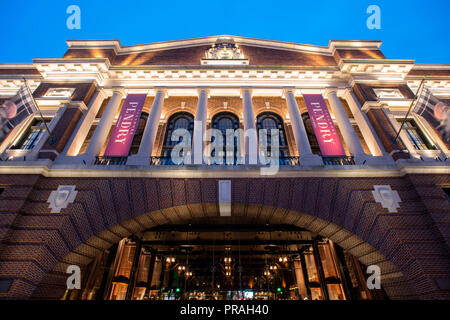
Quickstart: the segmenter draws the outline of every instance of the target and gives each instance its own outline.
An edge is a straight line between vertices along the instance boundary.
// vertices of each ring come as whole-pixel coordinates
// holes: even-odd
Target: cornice
[[[335,178],[359,178],[382,177],[399,177],[409,174],[450,174],[450,167],[441,165],[437,166],[411,165],[403,164],[398,167],[394,166],[386,166],[382,167],[370,166],[353,166],[353,168],[342,169],[330,168],[323,169],[307,168],[303,169],[289,168],[279,170],[277,174],[270,176],[263,176],[260,172],[260,168],[254,168],[230,170],[217,167],[205,169],[199,168],[193,169],[187,166],[181,166],[177,168],[169,168],[155,167],[150,170],[147,168],[136,169],[134,168],[112,169],[108,167],[96,168],[83,166],[78,167],[59,165],[55,165],[51,168],[47,167],[47,163],[39,165],[29,163],[28,165],[24,164],[8,165],[2,164],[0,167],[0,174],[6,174],[10,175],[19,174],[38,174],[47,177],[97,178],[95,177],[148,178],[240,178],[246,177],[253,178],[289,178],[312,177]]]

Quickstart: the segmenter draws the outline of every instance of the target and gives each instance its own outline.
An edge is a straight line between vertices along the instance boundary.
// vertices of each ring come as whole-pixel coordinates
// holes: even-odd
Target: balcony
[[[99,156],[98,155],[95,159],[94,165],[106,166],[119,165],[126,165],[128,157]],[[172,161],[171,157],[158,156],[154,156],[150,158],[149,166],[169,166],[184,165],[184,163],[176,164]],[[289,166],[291,167],[300,166],[300,160],[298,156],[287,156],[279,159],[279,166]],[[243,164],[238,163],[236,157],[232,163],[225,163],[221,165],[234,166],[238,166]],[[215,163],[213,164],[206,164],[209,165],[219,165]]]
[[[97,156],[95,160],[94,165],[110,166],[111,165],[126,165],[127,159],[129,157],[121,157],[101,156]]]
[[[126,165],[128,157],[97,156],[93,165],[108,166],[117,165],[119,166]],[[330,165],[338,166],[351,165],[355,165],[355,162],[353,156],[340,156],[338,157],[322,157],[325,166]],[[149,166],[169,166],[184,165],[184,163],[176,164],[172,161],[171,157],[159,156],[154,156],[150,158]],[[301,165],[300,161],[300,157],[296,156],[286,156],[279,159],[279,166],[295,167]],[[232,163],[228,163],[218,164],[214,163],[205,165],[215,165],[236,166],[243,165],[239,163],[235,157]]]
[[[322,157],[322,158],[324,165],[337,165],[341,166],[346,165],[355,165],[354,157],[352,156],[339,156],[335,157]]]
[[[150,164],[152,166],[171,165],[175,165],[170,157],[154,156],[156,157],[151,157]],[[299,157],[293,156],[286,156],[288,157],[283,157],[279,159],[279,164],[282,166],[300,166],[300,162]],[[218,164],[215,163],[211,164],[206,164],[209,165],[221,165],[234,166],[243,165],[240,163],[238,163],[237,158],[235,158],[232,163],[228,163]],[[185,165],[183,164],[185,163],[181,164],[179,165]]]

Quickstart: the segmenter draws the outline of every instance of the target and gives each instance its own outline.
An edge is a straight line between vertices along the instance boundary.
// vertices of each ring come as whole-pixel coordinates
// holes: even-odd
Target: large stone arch
[[[65,288],[65,267],[69,264],[86,265],[103,250],[127,236],[159,224],[184,223],[197,217],[209,217],[213,219],[219,215],[217,200],[218,178],[108,178],[40,178],[29,195],[10,231],[0,253],[1,260],[8,260],[7,264],[3,261],[0,268],[0,275],[4,275],[7,268],[22,268],[9,293],[9,297],[34,298],[60,298]],[[405,177],[392,178],[232,178],[232,219],[247,219],[262,222],[293,224],[329,238],[357,257],[365,264],[378,264],[382,269],[383,277],[382,284],[390,297],[394,299],[446,297],[433,280],[433,275],[448,272],[449,265],[445,259],[441,264],[430,266],[426,261],[439,255],[445,257],[447,248],[434,227],[431,219],[414,188]],[[75,202],[58,214],[50,214],[47,201],[50,192],[57,189],[58,185],[76,185],[78,192]],[[398,213],[390,213],[374,200],[372,193],[373,185],[388,184],[398,191],[403,202]]]
[[[396,266],[369,244],[350,232],[337,225],[315,217],[290,210],[275,207],[250,204],[244,204],[245,208],[240,208],[254,214],[263,211],[267,213],[272,212],[272,216],[262,217],[257,215],[251,218],[240,215],[231,218],[225,217],[220,217],[214,203],[203,203],[188,206],[184,205],[156,211],[144,214],[138,217],[129,219],[92,237],[85,243],[81,244],[71,252],[65,256],[43,280],[37,289],[33,294],[33,298],[57,298],[62,296],[66,288],[65,283],[67,276],[65,272],[69,265],[87,266],[98,254],[112,246],[111,240],[117,242],[122,238],[127,237],[149,228],[164,224],[165,217],[172,215],[177,216],[169,223],[180,224],[194,223],[196,219],[189,214],[190,211],[203,212],[213,219],[217,217],[216,222],[230,222],[230,220],[238,220],[242,222],[266,224],[286,224],[304,228],[328,238],[342,247],[366,265],[376,264],[381,268],[383,287],[389,296],[394,297],[400,295],[411,294],[402,274]],[[136,221],[142,226],[136,229]],[[206,208],[207,212],[202,211]]]

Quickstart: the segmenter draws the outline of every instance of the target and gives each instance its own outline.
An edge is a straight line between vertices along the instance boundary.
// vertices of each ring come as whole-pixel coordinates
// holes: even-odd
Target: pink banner
[[[341,142],[339,136],[325,102],[321,94],[304,94],[303,96],[305,100],[308,111],[311,121],[321,152],[322,156],[345,156],[345,151]]]
[[[116,124],[105,151],[104,156],[128,156],[136,130],[138,126],[141,113],[146,98],[146,94],[129,94],[124,103]]]

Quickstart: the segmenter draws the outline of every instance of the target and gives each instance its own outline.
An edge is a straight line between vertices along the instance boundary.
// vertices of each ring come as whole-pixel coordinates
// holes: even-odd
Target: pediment
[[[190,39],[150,43],[146,44],[122,46],[119,40],[68,40],[69,49],[63,58],[108,58],[112,65],[125,66],[154,65],[190,65],[242,65],[265,66],[337,66],[341,48],[347,57],[370,57],[369,53],[376,52],[375,57],[378,53],[381,42],[377,41],[330,41],[328,46],[313,45],[224,35]]]

